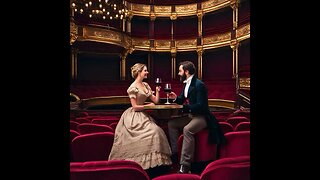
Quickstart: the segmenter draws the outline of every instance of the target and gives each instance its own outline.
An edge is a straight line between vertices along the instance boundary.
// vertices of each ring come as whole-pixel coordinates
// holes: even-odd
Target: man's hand
[[[170,92],[169,94],[169,98],[172,99],[176,99],[177,97],[177,96],[174,92]]]

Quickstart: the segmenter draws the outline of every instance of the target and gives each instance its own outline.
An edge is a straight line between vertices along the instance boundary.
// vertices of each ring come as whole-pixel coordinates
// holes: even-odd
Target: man
[[[196,71],[195,66],[191,61],[185,61],[180,63],[179,68],[179,72],[180,80],[184,83],[184,87],[180,95],[178,96],[173,92],[169,93],[169,97],[174,99],[177,104],[183,104],[183,113],[187,113],[189,115],[168,121],[168,125],[169,137],[173,154],[172,158],[174,162],[177,158],[177,151],[178,153],[177,141],[179,136],[179,132],[183,129],[183,141],[180,162],[180,168],[178,173],[189,173],[194,154],[195,146],[195,140],[194,135],[205,128],[208,128],[209,136],[209,140],[211,143],[220,144],[225,142],[225,138],[222,132],[216,119],[210,111],[208,104],[208,93],[205,84],[194,76]]]

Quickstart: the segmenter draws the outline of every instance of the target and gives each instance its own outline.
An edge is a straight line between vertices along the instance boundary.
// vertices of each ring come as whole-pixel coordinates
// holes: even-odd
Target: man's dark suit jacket
[[[190,113],[194,115],[204,115],[206,118],[207,126],[209,134],[209,142],[215,144],[221,144],[225,143],[226,140],[215,117],[210,111],[208,104],[208,93],[207,89],[205,85],[202,81],[198,79],[194,76],[191,81],[188,91],[187,99],[189,100],[188,104],[185,104],[186,99],[184,95],[184,91],[186,84],[184,84],[184,87],[181,93],[177,98],[175,102],[178,104],[183,104],[183,110],[184,114],[185,112]]]

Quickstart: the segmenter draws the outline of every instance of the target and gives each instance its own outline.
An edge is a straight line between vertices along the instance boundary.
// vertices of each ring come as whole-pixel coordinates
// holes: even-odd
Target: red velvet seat
[[[88,123],[82,123],[77,126],[78,132],[81,134],[86,134],[100,132],[112,132],[114,133],[113,127],[112,129],[110,126],[98,124]]]
[[[250,131],[250,122],[241,122],[235,127],[235,131]]]
[[[224,134],[229,132],[233,132],[234,131],[234,127],[229,123],[225,122],[218,122],[221,130]]]
[[[230,132],[225,134],[226,142],[225,144],[220,145],[218,151],[218,155],[219,159],[222,158],[232,157],[243,156],[250,156],[250,131],[239,131],[235,132]]]
[[[196,174],[168,174],[166,175],[162,175],[152,179],[153,180],[200,180],[200,176]]]
[[[241,157],[231,158],[225,158],[212,162],[206,166],[205,170],[201,173],[201,177],[200,175],[201,180],[216,180],[214,179],[223,180],[250,180],[250,165],[249,156],[239,156]]]
[[[78,124],[85,123],[89,123],[92,121],[90,119],[84,118],[77,118],[72,121],[74,121],[80,123]]]
[[[206,129],[203,130],[195,134],[195,151],[194,158],[193,162],[198,162],[211,161],[216,159],[217,151],[217,145],[215,144],[209,144],[208,141],[208,130]],[[183,135],[181,135],[178,140],[178,156],[180,160],[182,146],[183,140]]]
[[[241,122],[247,122],[251,121],[247,118],[242,116],[233,116],[235,117],[230,117],[226,119],[226,122],[230,123],[233,127],[236,127],[237,124]]]
[[[70,130],[70,137],[69,135],[70,140],[69,144],[70,148],[70,160],[71,162],[74,161],[73,156],[71,143],[74,138],[78,136],[80,136],[80,132],[79,134],[78,132],[74,130]]]
[[[81,123],[77,122],[70,120],[70,130],[78,131],[77,126]]]
[[[112,160],[108,161],[98,161],[76,162],[70,162],[70,180],[124,180],[128,179],[133,180],[149,180],[148,174],[144,171],[140,165],[133,161],[125,160]]]
[[[113,122],[115,123],[111,123],[110,125],[111,129],[112,127],[114,131],[115,130],[118,123],[119,122]]]
[[[94,133],[86,134],[75,137],[71,143],[72,150],[72,154],[75,162],[76,161],[81,162],[85,161],[106,160],[108,160],[108,157],[110,153],[113,143],[114,137],[114,133],[110,132],[97,132],[99,133]]]
[[[116,122],[116,123],[119,122],[119,118],[115,118],[115,117],[113,118],[106,118],[92,119],[92,123],[96,124],[109,125]]]

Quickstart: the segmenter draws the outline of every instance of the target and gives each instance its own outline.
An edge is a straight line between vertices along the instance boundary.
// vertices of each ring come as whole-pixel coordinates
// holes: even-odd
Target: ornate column
[[[71,79],[77,79],[77,63],[78,53],[78,49],[76,49],[72,47],[71,48],[70,59],[71,63],[70,61],[71,65]]]
[[[232,50],[233,54],[233,78],[235,78],[236,84],[236,95],[237,99],[236,101],[236,105],[238,108],[239,102],[239,92],[240,86],[239,82],[238,69],[238,48],[239,44],[236,39],[232,39],[230,44],[230,48],[231,47],[233,51]]]
[[[202,59],[203,51],[202,46],[201,48],[197,48],[197,51],[196,49],[198,56],[198,78],[201,79],[202,79]]]
[[[130,51],[130,49],[126,49],[121,55],[120,64],[120,79],[122,80],[126,80],[126,60],[128,53],[132,53]]]
[[[176,51],[172,51],[171,54],[171,73],[172,71],[171,76],[172,79],[176,79],[176,73],[177,75],[176,66]]]
[[[130,12],[128,15],[127,21],[126,19],[127,27],[127,31],[130,36],[131,34],[131,21],[133,16]]]
[[[237,28],[238,24],[238,5],[239,1],[238,3],[239,0],[231,0],[230,5],[233,10],[233,30],[235,30]]]

